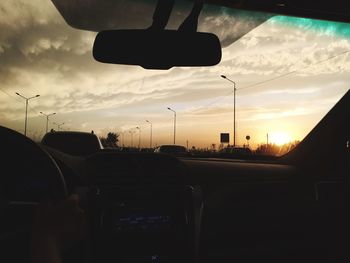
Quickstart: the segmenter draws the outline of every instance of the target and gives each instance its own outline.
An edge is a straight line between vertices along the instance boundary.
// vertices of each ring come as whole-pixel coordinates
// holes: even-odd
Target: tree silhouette
[[[118,133],[110,132],[107,135],[107,137],[101,137],[100,140],[102,144],[104,147],[113,148],[118,147],[117,143],[119,142],[119,135]]]
[[[284,154],[285,154],[298,145],[299,141],[296,141],[288,143],[281,145],[271,144],[265,145],[267,144],[263,144],[259,145],[255,151],[255,154],[260,155],[280,156]]]

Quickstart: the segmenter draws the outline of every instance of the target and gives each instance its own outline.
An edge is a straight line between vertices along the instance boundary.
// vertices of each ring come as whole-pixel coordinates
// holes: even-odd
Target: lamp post
[[[19,96],[25,100],[26,102],[25,120],[25,121],[24,135],[26,136],[27,132],[27,120],[28,104],[29,100],[39,97],[41,95],[36,95],[28,98],[26,97],[25,97],[17,92],[15,94]]]
[[[140,151],[141,143],[141,127],[140,128],[139,126],[135,128],[139,130],[139,138],[138,147]]]
[[[122,143],[122,147],[124,147],[124,136],[125,132],[121,132],[122,140],[121,145]]]
[[[152,122],[151,122],[148,120],[145,121],[148,122],[150,125],[150,150],[152,147],[152,131],[153,127],[152,126]]]
[[[234,108],[233,119],[233,145],[235,148],[236,144],[236,92],[237,88],[236,87],[236,83],[230,79],[225,76],[226,75],[221,75],[222,78],[225,79],[234,84],[233,103]]]
[[[60,124],[58,124],[58,131],[59,131],[61,126],[65,124],[64,122]]]
[[[133,147],[133,137],[134,131],[129,131],[129,132],[131,135],[131,147]]]
[[[57,131],[59,131],[61,126],[65,124],[64,122],[59,124],[54,122],[53,124],[57,125]]]
[[[46,116],[46,134],[48,131],[48,127],[49,117],[56,114],[57,113],[46,114],[42,112],[39,113],[45,116]]]
[[[170,107],[166,108],[174,113],[174,140],[173,144],[175,145],[176,139],[176,111],[172,109]]]

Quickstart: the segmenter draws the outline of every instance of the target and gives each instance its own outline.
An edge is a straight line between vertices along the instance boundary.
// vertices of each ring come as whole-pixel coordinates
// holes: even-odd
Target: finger
[[[66,199],[71,200],[73,200],[79,202],[80,200],[80,196],[77,194],[73,194],[71,195]]]
[[[72,211],[80,209],[79,208],[79,197],[75,195],[72,195],[70,196],[59,204],[57,207],[60,210]]]

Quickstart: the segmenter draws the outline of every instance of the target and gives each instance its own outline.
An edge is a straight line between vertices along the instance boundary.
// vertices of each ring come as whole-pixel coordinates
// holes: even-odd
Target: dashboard
[[[323,227],[330,222],[335,222],[344,209],[341,202],[342,196],[334,193],[345,191],[337,187],[342,185],[341,181],[333,176],[332,183],[321,189],[319,180],[325,181],[326,171],[315,178],[311,177],[314,172],[292,165],[277,163],[251,162],[243,161],[198,159],[192,158],[178,159],[169,155],[140,153],[100,153],[72,162],[72,157],[65,160],[55,155],[55,160],[59,163],[67,181],[75,181],[68,178],[76,176],[80,181],[72,189],[85,194],[89,202],[88,212],[90,220],[92,240],[89,251],[91,262],[199,262],[208,263],[220,261],[231,262],[256,262],[262,258],[269,259],[273,262],[284,262],[288,255],[293,254],[296,262],[301,254],[308,250],[308,257],[313,258],[316,250],[322,260],[327,250],[324,245],[337,246],[328,242],[334,233]],[[278,246],[279,254],[271,253]],[[325,230],[320,234],[320,228]]]
[[[162,262],[198,262],[203,199],[201,187],[185,181],[186,168],[183,162],[172,156],[157,154],[146,154],[101,152],[84,158],[72,164],[72,158],[65,160],[64,154],[54,152],[54,155],[66,175],[66,181],[75,182],[71,177],[78,176],[81,181],[74,187],[68,187],[81,195],[86,202],[91,235],[89,252],[92,262],[119,262],[123,263]]]

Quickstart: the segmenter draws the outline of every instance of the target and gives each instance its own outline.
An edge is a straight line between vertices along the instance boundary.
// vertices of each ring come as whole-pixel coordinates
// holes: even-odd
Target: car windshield
[[[6,0],[0,2],[0,124],[23,133],[39,142],[47,130],[78,131],[89,132],[93,129],[100,138],[106,138],[108,133],[115,133],[118,146],[150,149],[165,144],[186,144],[186,148],[207,151],[217,151],[228,146],[246,147],[258,152],[280,155],[288,151],[306,136],[311,130],[347,91],[350,74],[350,31],[349,24],[244,11],[206,5],[201,16],[198,30],[218,34],[223,47],[222,63],[212,67],[173,68],[169,70],[146,70],[138,66],[131,66],[104,64],[95,61],[91,52],[96,31],[110,27],[129,28],[146,27],[152,20],[152,12],[137,20],[137,10],[149,10],[142,3],[155,1],[115,1],[129,3],[134,2],[134,9],[130,9],[130,20],[123,8],[118,9],[118,19],[112,21],[103,17],[104,12],[99,12],[88,21],[82,12],[71,13],[70,23],[79,29],[69,26],[62,16],[64,12],[56,10],[63,1],[33,0]],[[188,3],[175,8],[170,27],[177,27],[176,20],[184,17]],[[219,141],[222,133],[229,133],[229,141]]]

